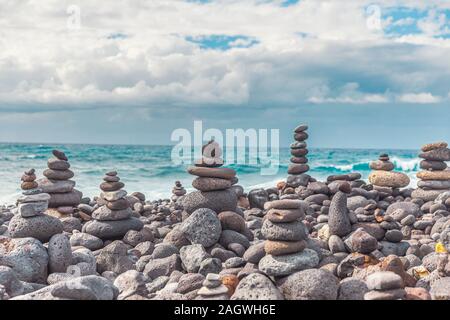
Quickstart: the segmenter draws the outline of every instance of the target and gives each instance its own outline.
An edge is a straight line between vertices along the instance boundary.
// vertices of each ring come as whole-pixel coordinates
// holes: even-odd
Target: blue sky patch
[[[256,39],[249,37],[241,35],[232,36],[222,35],[209,35],[207,36],[190,36],[186,37],[187,41],[197,44],[203,49],[224,50],[228,50],[232,48],[247,48],[252,46],[258,43]]]

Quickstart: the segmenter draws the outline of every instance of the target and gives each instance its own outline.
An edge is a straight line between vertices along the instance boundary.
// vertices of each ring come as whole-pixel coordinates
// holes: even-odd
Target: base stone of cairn
[[[141,220],[132,216],[133,212],[127,199],[126,200],[127,192],[123,190],[124,184],[120,180],[115,171],[107,172],[103,179],[104,181],[100,186],[102,192],[97,201],[99,206],[92,212],[92,221],[87,222],[83,227],[82,231],[97,237],[103,240],[108,240],[121,239],[130,230],[140,231],[144,226]]]
[[[405,187],[409,185],[410,181],[409,177],[405,174],[400,172],[393,172],[394,164],[389,160],[389,156],[386,154],[381,154],[378,160],[370,163],[370,167],[373,171],[369,174],[369,181],[374,187],[374,189],[381,191],[388,191],[388,193],[392,193],[392,190],[401,188]]]
[[[70,180],[74,175],[73,171],[70,170],[70,165],[67,157],[64,152],[57,150],[52,151],[54,157],[48,159],[47,166],[48,164],[48,169],[44,170],[43,175],[46,176],[38,181],[39,188],[50,195],[48,214],[60,217],[65,217],[73,213],[73,208],[79,205],[82,197],[82,193],[74,188],[76,183],[72,180]]]
[[[198,190],[187,194],[183,197],[182,202],[185,211],[189,214],[200,208],[208,208],[218,213],[225,211],[235,211],[237,206],[238,199],[236,193],[231,186],[237,183],[236,173],[233,169],[221,167],[223,163],[220,147],[215,141],[211,141],[203,147],[203,155],[202,159],[196,161],[195,165],[188,168],[188,173],[197,177],[192,183],[193,187]]]
[[[186,190],[185,189],[182,185],[180,181],[176,181],[175,184],[175,185],[172,190],[172,195],[173,193],[171,200],[174,202],[178,201],[178,200],[186,194]]]
[[[63,224],[57,218],[44,214],[48,207],[48,201],[50,200],[51,196],[39,189],[36,180],[35,170],[32,169],[25,172],[20,180],[22,180],[21,187],[23,195],[17,200],[18,206],[18,213],[11,220],[8,226],[8,232],[11,238],[23,238],[32,237],[44,243],[48,241],[53,235],[63,232]]]
[[[265,238],[264,249],[266,256],[261,259],[258,266],[259,270],[270,276],[286,276],[298,271],[316,267],[319,263],[319,258],[316,252],[307,248],[307,242],[308,234],[306,228],[301,220],[305,217],[305,213],[302,204],[300,200],[283,199],[265,203],[265,209],[268,210],[261,229],[262,234]]]
[[[306,141],[309,137],[306,131],[309,127],[305,124],[301,124],[294,129],[294,138],[295,142],[291,144],[290,149],[291,156],[290,161],[291,162],[288,168],[288,173],[289,175],[283,188],[282,193],[284,199],[298,199],[299,197],[295,193],[295,188],[301,186],[306,187],[311,180],[310,176],[306,174],[309,171],[308,158],[306,157],[308,153],[307,145]]]
[[[421,148],[422,152],[419,157],[423,159],[420,163],[421,171],[417,173],[417,177],[420,179],[417,184],[418,188],[412,192],[412,198],[417,198],[426,201],[434,201],[440,194],[450,191],[450,170],[448,169],[446,161],[450,161],[450,151],[446,142],[438,142],[425,145]]]

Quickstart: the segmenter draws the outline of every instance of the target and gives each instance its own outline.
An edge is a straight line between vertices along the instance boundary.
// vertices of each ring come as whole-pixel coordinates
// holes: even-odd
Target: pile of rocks
[[[37,188],[36,177],[34,168],[23,173],[21,180],[22,180],[21,186],[23,195],[17,200],[18,206],[18,213],[11,220],[8,227],[8,233],[11,238],[21,238],[32,237],[46,243],[54,234],[61,233],[63,229],[63,226],[59,219],[53,217],[45,214],[48,207],[48,202],[51,197],[48,193],[43,193],[41,189]]]
[[[290,147],[292,156],[290,160],[291,164],[289,166],[288,170],[288,174],[293,175],[299,175],[305,173],[309,171],[308,160],[306,156],[308,152],[306,141],[308,139],[308,135],[306,131],[308,128],[308,126],[303,124],[297,127],[294,131],[294,138],[296,142],[292,143]]]
[[[425,145],[421,148],[423,152],[418,156],[423,159],[420,163],[420,167],[423,171],[418,172],[417,177],[421,180],[417,182],[418,189],[414,190],[412,194],[413,198],[421,199],[425,201],[433,201],[442,193],[450,191],[450,171],[447,167],[446,161],[450,161],[450,150],[446,142],[438,142]]]
[[[197,292],[197,300],[229,300],[228,289],[222,282],[220,277],[218,274],[208,273],[203,283],[203,287]]]
[[[378,160],[370,163],[370,167],[373,171],[369,174],[369,182],[373,185],[376,190],[383,191],[389,194],[392,194],[392,189],[397,189],[405,187],[409,185],[410,181],[409,177],[405,174],[400,172],[393,172],[394,166],[387,154],[381,154]]]
[[[43,175],[46,176],[38,181],[39,188],[50,195],[49,208],[54,208],[49,210],[48,213],[59,217],[64,217],[73,213],[73,208],[80,204],[82,196],[81,192],[75,189],[75,181],[70,180],[74,175],[73,171],[70,170],[70,165],[67,157],[64,152],[57,150],[53,150],[52,152],[54,156],[47,161],[48,169],[44,170]]]
[[[306,216],[300,200],[283,199],[265,203],[265,209],[269,210],[266,215],[261,231],[266,240],[264,246],[266,256],[259,261],[259,269],[266,274],[270,276],[286,276],[298,271],[316,267],[319,262],[319,258],[316,252],[307,248],[307,230],[301,220]]]
[[[120,239],[130,230],[134,230],[138,231],[142,229],[143,225],[141,220],[132,216],[133,212],[127,199],[126,200],[127,192],[123,190],[124,184],[120,180],[115,171],[111,171],[106,173],[105,177],[103,178],[104,182],[100,186],[102,192],[98,200],[99,207],[92,212],[92,220],[83,225],[83,232],[93,235],[103,240],[114,239]]]
[[[172,195],[173,193],[171,200],[174,202],[178,201],[180,198],[186,194],[186,190],[185,189],[182,185],[180,181],[176,181],[175,184],[175,185],[172,190]]]
[[[404,286],[403,279],[397,274],[393,272],[389,271],[383,271],[379,272],[376,272],[369,275],[366,280],[367,287],[370,291],[367,292],[364,296],[364,300],[397,300],[402,299],[406,296],[406,292]]]
[[[221,147],[215,141],[211,141],[203,147],[203,153],[202,158],[196,161],[194,166],[188,168],[188,173],[197,177],[193,180],[192,185],[197,191],[186,194],[181,201],[185,211],[189,214],[200,208],[208,208],[218,213],[224,211],[235,211],[238,199],[236,193],[231,186],[237,183],[236,173],[233,169],[221,167],[223,164]]]

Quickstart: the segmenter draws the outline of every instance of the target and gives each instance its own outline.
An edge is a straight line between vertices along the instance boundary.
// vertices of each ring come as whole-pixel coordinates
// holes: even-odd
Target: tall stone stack
[[[121,239],[130,230],[140,231],[143,227],[143,222],[139,219],[132,216],[133,212],[127,199],[126,200],[127,192],[123,189],[124,184],[117,175],[116,171],[106,173],[100,186],[102,191],[98,200],[99,207],[92,212],[92,221],[87,222],[83,227],[83,232],[93,235],[103,240]]]
[[[223,163],[221,147],[215,141],[211,141],[203,147],[202,158],[195,161],[195,166],[189,167],[187,172],[197,177],[192,181],[192,185],[197,191],[186,194],[181,201],[185,211],[189,214],[200,208],[208,208],[218,213],[225,211],[235,211],[238,199],[235,191],[230,187],[237,182],[235,170],[222,167]]]
[[[446,142],[438,142],[425,145],[421,148],[422,152],[419,157],[423,159],[420,163],[421,171],[417,173],[417,177],[420,179],[417,184],[418,189],[414,190],[411,197],[421,199],[425,201],[434,201],[441,193],[450,191],[450,171],[447,165],[446,161],[450,161],[450,150]]]
[[[393,190],[405,187],[409,185],[410,181],[409,177],[405,173],[397,172],[393,171],[395,165],[391,162],[388,154],[381,154],[378,160],[370,163],[370,167],[373,171],[369,174],[369,181],[375,188],[382,192],[386,192],[388,194],[392,194]]]
[[[259,262],[259,270],[270,276],[286,276],[298,271],[316,267],[319,263],[319,258],[316,252],[307,248],[307,242],[308,234],[306,228],[301,220],[305,217],[304,209],[300,200],[283,199],[265,203],[265,209],[269,211],[265,216],[261,231],[265,239],[264,248],[266,255]]]
[[[172,190],[172,196],[171,200],[174,202],[176,202],[178,199],[186,194],[186,190],[185,189],[182,185],[180,181],[176,181],[175,184],[175,185]]]
[[[308,152],[306,141],[309,137],[306,131],[308,129],[308,125],[302,124],[297,127],[294,131],[294,138],[295,142],[291,144],[290,149],[291,147],[291,156],[290,163],[288,170],[288,174],[293,175],[298,175],[303,174],[309,171],[308,160],[306,156]]]
[[[53,234],[61,233],[63,230],[63,225],[57,218],[46,215],[45,213],[48,207],[48,202],[52,196],[39,190],[34,168],[23,173],[21,178],[22,184],[21,182],[22,196],[17,200],[18,206],[18,213],[11,220],[8,226],[9,235],[13,238],[21,238],[32,237],[37,239],[44,243],[48,241]]]
[[[73,212],[73,208],[80,204],[82,196],[81,192],[75,189],[75,181],[70,180],[74,175],[73,171],[70,170],[70,165],[67,157],[64,152],[57,150],[52,151],[54,157],[48,159],[47,166],[48,164],[48,169],[44,170],[43,175],[46,176],[38,181],[39,188],[50,195],[50,199],[48,205],[50,209],[48,213],[56,216],[63,217]]]

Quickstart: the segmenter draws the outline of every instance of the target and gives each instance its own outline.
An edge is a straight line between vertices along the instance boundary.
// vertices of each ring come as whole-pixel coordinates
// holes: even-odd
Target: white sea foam
[[[418,159],[408,159],[410,160],[400,158],[395,156],[391,158],[391,160],[394,164],[396,168],[400,169],[403,171],[417,171],[419,168],[420,160]]]

